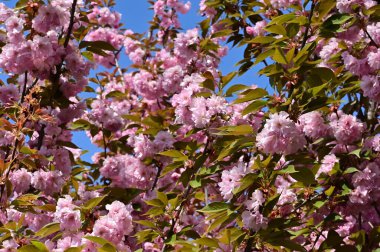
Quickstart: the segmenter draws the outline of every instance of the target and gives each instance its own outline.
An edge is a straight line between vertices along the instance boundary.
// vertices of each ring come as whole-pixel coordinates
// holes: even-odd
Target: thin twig
[[[72,6],[71,9],[70,18],[70,22],[68,27],[67,36],[65,39],[64,43],[64,47],[67,48],[71,35],[73,28],[74,25],[75,11],[77,3],[77,0],[73,0]]]
[[[22,95],[20,100],[20,104],[22,104],[24,100],[26,94],[27,88],[27,82],[28,76],[28,72],[26,71],[24,75],[25,78],[24,83],[23,89],[22,91]]]
[[[303,39],[301,46],[301,49],[305,46],[308,38],[308,34],[311,26],[311,21],[313,14],[315,6],[315,0],[312,0],[312,4],[310,10],[308,18],[308,24],[307,24],[305,33]]]
[[[158,165],[157,168],[157,173],[153,184],[151,190],[152,191],[154,190],[158,182],[158,180],[161,174],[162,170],[162,165]]]
[[[374,45],[378,48],[379,48],[379,46],[372,37],[369,33],[365,27],[363,29],[366,34]]]

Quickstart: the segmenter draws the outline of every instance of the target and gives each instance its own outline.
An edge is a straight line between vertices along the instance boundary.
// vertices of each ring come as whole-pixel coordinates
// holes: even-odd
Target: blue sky
[[[149,21],[154,13],[148,9],[150,5],[146,0],[116,0],[116,5],[114,9],[122,14],[122,23],[124,24],[124,28],[130,29],[136,32],[141,33],[145,32],[149,27]],[[221,61],[220,69],[223,74],[227,74],[238,69],[234,65],[243,58],[243,52],[244,48],[232,48],[227,56]],[[259,78],[256,71],[263,66],[259,65],[244,75],[234,79],[230,84],[235,84],[239,83],[249,85],[255,84],[264,88],[269,88],[268,81],[263,77]],[[199,0],[190,0],[192,7],[189,13],[185,15],[181,15],[180,19],[183,29],[190,29],[196,27],[197,25],[203,18],[198,12]],[[83,149],[90,151],[83,156],[86,161],[90,161],[93,154],[97,149],[90,142],[87,136],[82,132],[76,132],[74,135],[74,143]],[[121,66],[129,66],[129,60],[125,56],[120,59]],[[13,7],[17,1],[13,0],[8,1],[3,1],[8,7]]]

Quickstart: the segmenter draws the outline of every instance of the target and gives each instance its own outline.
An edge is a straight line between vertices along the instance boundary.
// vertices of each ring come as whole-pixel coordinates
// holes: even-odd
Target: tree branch
[[[301,49],[305,46],[308,38],[308,34],[311,26],[311,21],[313,14],[315,6],[315,0],[312,0],[312,2],[308,18],[308,23],[306,27],[306,29],[303,39],[301,46]]]

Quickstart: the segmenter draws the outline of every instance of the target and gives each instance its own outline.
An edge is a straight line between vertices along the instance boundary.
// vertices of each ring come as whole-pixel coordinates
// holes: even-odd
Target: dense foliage
[[[114,10],[114,0],[19,0],[13,10],[0,2],[0,69],[9,77],[0,85],[0,251],[57,252],[96,251],[371,251],[380,247],[380,81],[380,6],[373,0],[315,0],[302,2],[298,0],[203,0],[192,4],[175,0],[150,1],[154,14],[148,31],[142,35],[125,29],[120,22],[121,15]],[[85,131],[93,144],[103,150],[93,156],[91,164],[80,157],[85,153],[72,142],[74,131]],[[237,72],[221,73],[218,65],[231,47],[245,47]],[[193,29],[182,30],[179,17],[198,5],[204,20]],[[253,66],[260,67],[259,74],[267,77],[268,83],[257,85],[236,84],[235,76],[252,73]],[[123,67],[118,60],[125,53],[132,63]]]

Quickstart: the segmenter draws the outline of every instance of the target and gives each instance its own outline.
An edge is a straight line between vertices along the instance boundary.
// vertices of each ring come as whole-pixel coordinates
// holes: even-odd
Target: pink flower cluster
[[[297,127],[296,123],[292,121],[287,113],[282,111],[281,113],[271,114],[269,118],[266,122],[261,132],[259,132],[256,138],[258,148],[266,153],[291,154],[296,152],[299,150],[303,149],[305,144],[306,144],[306,140],[301,130]]]
[[[131,233],[133,229],[133,226],[131,213],[133,209],[131,205],[126,205],[118,201],[114,201],[111,205],[106,205],[106,209],[108,210],[108,214],[102,217],[95,222],[92,234],[96,236],[101,237],[115,244],[120,251],[129,251],[129,247],[124,244],[125,236]]]
[[[254,36],[263,36],[265,33],[264,27],[265,28],[267,24],[267,21],[263,20],[261,21],[256,22],[254,26],[250,26],[246,27],[246,31],[249,35]]]
[[[68,232],[73,231],[77,231],[81,226],[81,215],[80,210],[74,208],[77,206],[72,203],[72,198],[69,196],[67,194],[65,198],[60,198],[57,202],[57,207],[54,216],[54,220],[60,223],[60,226],[61,230],[68,231]]]
[[[189,10],[191,6],[191,5],[190,1],[185,4],[177,0],[171,0],[167,1],[161,0],[157,0],[154,4],[154,11],[157,16],[160,17],[160,27],[162,27],[162,29],[167,29],[172,26],[176,28],[180,28],[180,23],[178,19],[177,12],[184,14],[186,14]]]
[[[228,170],[227,169],[223,170],[221,177],[221,181],[218,184],[221,194],[225,200],[231,200],[233,196],[233,191],[234,189],[239,187],[241,178],[243,178],[249,171],[246,164],[240,161],[237,165]]]
[[[88,33],[86,37],[86,40],[91,41],[103,41],[108,43],[113,46],[116,50],[118,50],[122,47],[124,40],[124,36],[120,34],[118,30],[113,28],[105,27],[106,28],[101,27]],[[109,55],[107,55],[101,56],[103,55],[94,54],[94,58],[95,62],[107,68],[112,68],[110,67],[115,66],[115,61],[117,57],[114,54],[114,52],[106,51],[104,52]]]
[[[268,219],[261,214],[259,208],[264,204],[265,200],[265,199],[262,192],[261,191],[257,189],[252,194],[252,195],[251,199],[246,201],[245,204],[248,210],[244,211],[242,214],[242,219],[244,226],[245,227],[254,231],[258,231],[261,229],[266,229],[268,224]]]
[[[147,166],[142,163],[139,159],[134,157],[130,155],[120,155],[116,156],[105,158],[103,165],[100,170],[101,175],[106,178],[112,179],[112,185],[123,188],[139,188],[144,189],[149,188],[151,182],[154,175],[153,174],[154,170]]]

